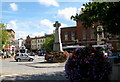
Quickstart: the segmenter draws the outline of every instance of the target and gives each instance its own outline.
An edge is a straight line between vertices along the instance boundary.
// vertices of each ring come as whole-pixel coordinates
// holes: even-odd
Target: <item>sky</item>
[[[2,5],[0,13],[3,13],[1,14],[2,18],[2,23],[7,24],[7,29],[13,29],[15,32],[15,39],[17,39],[21,38],[26,39],[26,35],[27,37],[28,35],[32,37],[39,36],[44,36],[44,34],[49,34],[53,33],[53,30],[55,30],[55,26],[54,28],[53,25],[55,22],[55,21],[59,21],[61,23],[61,27],[59,28],[68,27],[76,26],[76,22],[70,19],[70,18],[73,14],[75,17],[75,14],[80,12],[80,11],[83,6],[83,4],[87,2],[88,1],[79,1],[81,0],[74,2],[76,1],[71,2],[73,1],[65,0],[67,1],[59,0],[29,0],[24,1],[20,0],[5,0],[0,4]]]

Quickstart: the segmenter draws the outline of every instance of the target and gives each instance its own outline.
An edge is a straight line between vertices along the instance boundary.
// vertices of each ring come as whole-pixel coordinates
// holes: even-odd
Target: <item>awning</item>
[[[14,47],[5,47],[4,50],[14,50],[16,48]]]
[[[11,48],[9,47],[5,47],[4,50],[9,50]]]

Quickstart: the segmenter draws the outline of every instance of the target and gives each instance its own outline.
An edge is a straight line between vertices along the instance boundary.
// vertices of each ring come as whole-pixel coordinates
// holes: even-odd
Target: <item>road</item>
[[[41,81],[46,80],[52,80],[56,81],[57,80],[64,81],[68,81],[65,76],[64,67],[65,63],[51,63],[45,62],[44,58],[43,56],[37,57],[39,56],[36,56],[34,61],[32,62],[25,61],[21,62],[16,62],[13,58],[2,60],[0,60],[0,76],[1,76],[0,80],[4,80],[2,81],[5,82],[5,80],[15,81],[19,81],[28,80],[26,81],[33,80],[38,80],[36,81],[43,80]],[[120,82],[120,63],[116,64],[113,64],[112,67],[112,73],[110,77],[111,81],[112,82]]]
[[[21,62],[17,62],[12,58],[10,59],[0,60],[1,64],[0,69],[1,69],[0,73],[1,77],[1,80],[15,80],[13,81],[18,80],[66,80],[64,70],[64,64],[66,63],[46,63],[43,56],[39,57],[35,57],[35,60],[32,62],[25,61]]]

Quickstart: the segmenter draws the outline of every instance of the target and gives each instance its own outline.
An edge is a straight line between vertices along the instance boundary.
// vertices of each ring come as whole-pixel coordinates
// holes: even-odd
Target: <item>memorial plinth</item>
[[[62,50],[62,46],[60,34],[60,28],[58,28],[62,25],[57,21],[56,20],[55,24],[52,25],[57,28],[55,28],[55,34],[54,32],[55,38],[53,48],[53,52],[50,52],[48,55],[47,53],[45,58],[47,61],[54,62],[60,62],[61,63],[66,61],[67,59],[67,57],[69,53],[65,52]]]
[[[56,27],[54,35],[55,35],[55,39],[53,49],[53,51],[58,52],[63,52],[62,47],[61,39],[60,34],[60,28],[59,28],[61,25],[57,20],[54,25],[53,23],[54,28],[55,27]]]

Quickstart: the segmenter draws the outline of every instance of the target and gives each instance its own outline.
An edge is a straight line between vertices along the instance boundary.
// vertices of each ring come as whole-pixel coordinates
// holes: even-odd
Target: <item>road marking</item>
[[[24,75],[29,73],[23,73],[21,74],[15,74],[5,75],[1,75],[0,77],[4,77],[11,76],[17,76],[18,75],[19,76]]]
[[[13,74],[9,75],[1,75],[1,77],[13,76],[20,75],[18,74]]]

